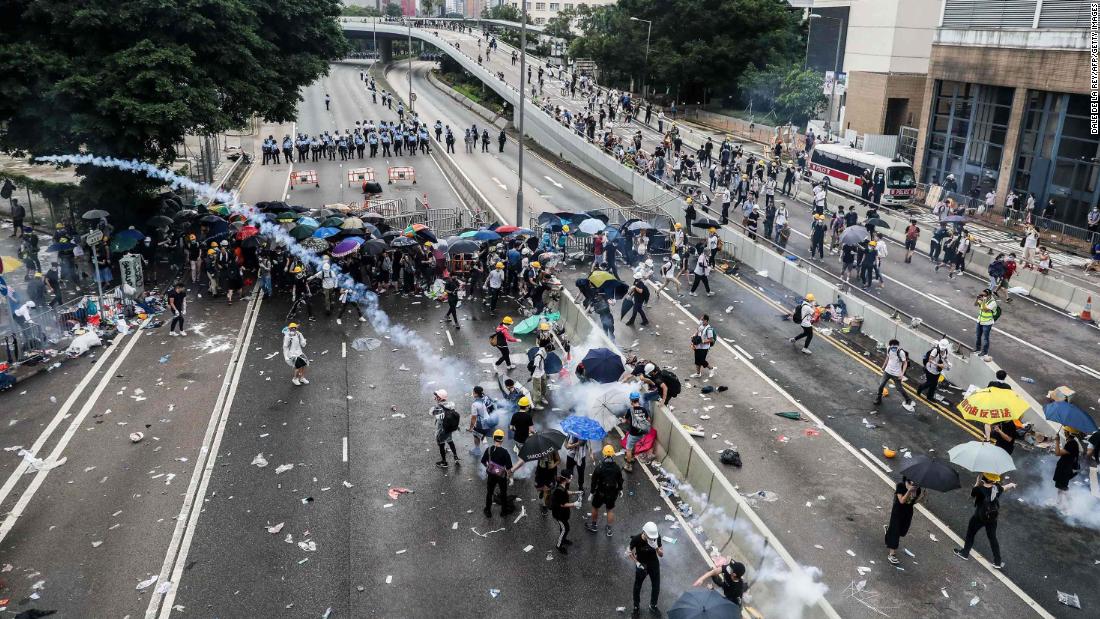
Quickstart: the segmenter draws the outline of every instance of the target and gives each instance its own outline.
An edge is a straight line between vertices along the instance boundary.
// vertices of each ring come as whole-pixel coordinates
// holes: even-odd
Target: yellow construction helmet
[[[531,400],[526,396],[522,396],[518,401],[518,406],[522,408],[526,408],[531,406]]]
[[[297,328],[299,327],[298,323],[291,322],[293,323],[289,323],[288,328]]]
[[[547,322],[540,322],[539,327],[538,327],[540,331],[549,331],[550,329],[550,324]]]
[[[815,301],[816,297],[813,293],[808,293],[804,296],[806,300],[811,302]]]
[[[709,233],[714,233],[716,232],[716,228],[714,227],[710,227],[708,230]]]
[[[292,269],[292,273],[300,273],[304,270],[302,268],[299,264],[298,266],[296,266]]]
[[[530,266],[535,269],[540,269],[542,264],[538,261],[534,261],[530,263]]]
[[[682,224],[677,222],[677,223],[674,224],[674,228],[676,229],[680,229],[682,228]]]
[[[495,268],[498,269],[502,269],[504,268],[504,264],[502,262],[498,262],[495,264]]]
[[[208,249],[207,252],[208,255],[212,255],[216,254],[216,250],[212,249]]]
[[[566,224],[562,226],[562,230],[565,234],[566,233],[570,232],[570,228],[569,225]]]
[[[493,438],[496,439],[502,439],[506,436],[504,430],[500,429],[496,429],[493,433]]]
[[[511,325],[513,324],[513,320],[510,316],[506,316],[502,319],[502,323],[506,325]]]

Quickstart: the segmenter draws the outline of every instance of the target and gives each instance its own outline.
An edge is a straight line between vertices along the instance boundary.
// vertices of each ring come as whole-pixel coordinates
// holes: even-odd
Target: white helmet
[[[433,392],[434,397],[441,401],[447,400],[448,396],[448,392],[444,389],[439,389]]]
[[[939,341],[937,345],[939,349],[944,351],[949,350],[950,344],[948,339],[944,338]]]
[[[643,533],[651,540],[656,540],[659,536],[659,531],[657,525],[651,521],[646,523],[643,527]]]
[[[645,262],[646,265],[652,267],[654,264],[652,258],[647,258]]]
[[[651,363],[647,363],[644,367],[644,373],[648,375],[649,374],[653,373],[656,369],[656,368],[655,364]]]

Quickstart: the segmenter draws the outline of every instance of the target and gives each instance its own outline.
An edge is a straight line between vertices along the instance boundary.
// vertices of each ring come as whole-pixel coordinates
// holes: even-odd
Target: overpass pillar
[[[384,65],[393,61],[393,39],[383,38],[379,40],[379,49],[381,61]]]

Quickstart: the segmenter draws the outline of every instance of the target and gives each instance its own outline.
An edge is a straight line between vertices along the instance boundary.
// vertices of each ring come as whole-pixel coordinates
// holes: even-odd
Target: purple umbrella
[[[357,243],[352,237],[341,241],[333,248],[331,254],[335,257],[343,257],[352,254],[358,250],[360,243]]]

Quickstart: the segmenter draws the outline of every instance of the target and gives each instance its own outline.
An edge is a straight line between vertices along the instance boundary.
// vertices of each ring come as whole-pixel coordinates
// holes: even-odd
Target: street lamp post
[[[518,154],[518,183],[516,201],[516,218],[515,225],[522,227],[524,206],[523,198],[524,162],[524,122],[525,90],[526,30],[527,13],[526,0],[520,0],[522,8],[521,18],[520,63],[519,97],[518,114],[519,123]]]
[[[647,23],[647,35],[645,57],[644,62],[643,85],[643,93],[642,98],[646,100],[648,93],[647,87],[648,83],[648,58],[650,47],[650,42],[652,26],[652,21],[631,16],[629,20]]]
[[[412,21],[410,18],[407,22],[408,26],[408,78],[409,100],[409,112],[411,117],[414,110],[415,100],[415,96],[413,91],[412,78],[412,61],[413,55],[411,31]]]
[[[839,59],[844,23],[842,19],[813,13],[809,13],[811,24],[813,19],[824,19],[836,21],[838,29],[837,33],[836,48],[834,60],[834,80],[830,93],[829,117],[830,133],[832,133],[835,111],[834,107],[837,87],[839,82]]]

